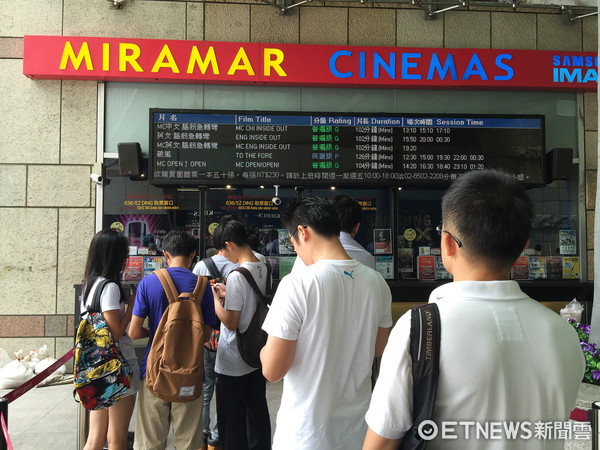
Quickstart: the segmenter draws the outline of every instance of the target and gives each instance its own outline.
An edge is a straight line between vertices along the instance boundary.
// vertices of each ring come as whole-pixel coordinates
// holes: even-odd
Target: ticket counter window
[[[298,190],[291,188],[279,188],[280,206],[273,203],[274,190],[271,185],[263,188],[211,189],[207,191],[204,238],[205,257],[216,252],[212,242],[212,233],[222,217],[227,214],[234,214],[246,222],[251,233],[253,250],[265,257],[272,267],[275,281],[280,279],[291,271],[297,255],[290,249],[288,233],[281,222],[281,213],[289,200],[298,196]],[[363,247],[375,253],[375,230],[387,230],[391,244],[390,195],[388,190],[315,189],[305,188],[300,191],[304,195],[313,195],[328,199],[332,199],[338,193],[349,195],[360,203],[363,211],[363,220],[355,238]],[[393,256],[390,250],[389,257]]]
[[[546,279],[557,280],[581,280],[581,261],[579,252],[580,244],[578,212],[578,183],[577,168],[574,166],[571,180],[556,180],[543,187],[527,189],[534,206],[534,215],[529,247],[525,250],[512,268],[511,278],[523,281]],[[446,280],[452,278],[442,264],[440,245],[440,237],[435,228],[442,221],[441,212],[441,200],[445,190],[404,190],[398,192],[398,223],[397,234],[398,252],[397,257],[398,265],[397,278],[404,280],[416,279],[423,280]]]
[[[273,271],[273,279],[276,280],[290,272],[296,257],[295,253],[288,248],[289,238],[281,223],[280,214],[289,200],[297,196],[296,190],[289,188],[278,189],[277,197],[273,186],[251,188],[209,188],[206,192],[206,207],[204,213],[204,227],[201,231],[203,238],[203,257],[213,256],[217,251],[213,243],[213,233],[223,216],[231,214],[237,216],[245,222],[250,234],[250,243],[254,252],[263,256],[271,264]],[[274,196],[280,200],[273,202]]]
[[[394,275],[393,226],[393,212],[392,204],[393,200],[392,189],[359,189],[337,188],[335,190],[329,189],[305,189],[304,193],[329,199],[333,199],[338,194],[346,195],[354,199],[362,206],[362,219],[361,224],[354,238],[359,244],[375,257],[376,269],[387,279],[393,279]]]
[[[441,200],[444,190],[399,190],[398,197],[397,260],[398,264],[397,275],[398,279],[421,279],[425,280],[438,279],[450,279],[449,275],[444,269],[441,261],[440,238],[435,228],[441,221]]]
[[[104,203],[103,228],[110,227],[120,229],[129,240],[129,260],[122,276],[125,281],[136,282],[158,268],[166,267],[166,260],[162,254],[162,241],[167,233],[174,229],[184,229],[190,232],[194,237],[199,238],[199,204],[200,194],[198,190],[182,190],[175,187],[156,187],[146,182],[119,175],[118,165],[109,160],[106,164],[106,178],[108,182],[104,188]]]

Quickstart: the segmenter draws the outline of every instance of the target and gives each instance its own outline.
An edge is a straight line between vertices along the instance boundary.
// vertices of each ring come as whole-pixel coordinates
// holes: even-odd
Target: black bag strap
[[[208,270],[210,274],[213,279],[222,278],[223,278],[222,274],[221,273],[217,267],[214,261],[211,257],[207,257],[207,258],[202,259],[202,261]]]
[[[92,301],[86,308],[88,313],[94,313],[101,312],[101,304],[100,306],[101,295],[105,286],[112,281],[104,279],[97,283],[99,284],[96,287]]]
[[[239,267],[231,271],[237,271],[241,273],[251,286],[258,296],[260,300],[266,301],[269,305],[271,300],[267,298],[268,293],[269,294],[271,282],[271,268],[270,264],[266,263],[267,271],[267,278],[266,283],[265,294],[261,291],[252,275],[247,269],[243,267]]]
[[[413,389],[413,426],[402,440],[401,449],[424,449],[428,441],[422,439],[418,432],[419,425],[424,421],[432,419],[436,400],[438,381],[441,331],[439,311],[437,304],[433,303],[419,306],[413,306],[411,313],[410,345],[412,365]]]

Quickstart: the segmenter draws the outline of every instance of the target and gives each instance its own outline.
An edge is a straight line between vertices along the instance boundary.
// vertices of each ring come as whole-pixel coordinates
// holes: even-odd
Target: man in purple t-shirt
[[[143,279],[138,286],[129,333],[132,339],[149,338],[144,357],[140,365],[140,375],[142,382],[139,389],[134,448],[138,449],[157,448],[165,448],[170,426],[173,425],[173,443],[176,448],[201,448],[203,440],[202,423],[203,397],[184,403],[166,402],[157,398],[147,389],[145,381],[147,359],[157,327],[169,303],[161,283],[156,275],[152,274]],[[196,285],[198,277],[189,270],[196,253],[196,242],[190,234],[184,231],[170,231],[163,240],[163,252],[167,260],[169,274],[179,292],[192,292]],[[213,296],[210,288],[206,288],[201,301],[201,310],[205,326],[215,325],[215,316]],[[143,327],[146,316],[148,320],[148,327]],[[184,347],[180,351],[187,351]]]

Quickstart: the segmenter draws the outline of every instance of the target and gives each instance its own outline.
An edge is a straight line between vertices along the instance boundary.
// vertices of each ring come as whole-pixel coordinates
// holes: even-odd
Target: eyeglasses
[[[443,230],[443,223],[440,223],[436,228],[436,230],[441,237],[442,232],[445,233],[446,233],[455,241],[459,248],[462,247],[462,243],[458,238],[448,231],[447,230]]]
[[[289,251],[294,252],[295,252],[295,248],[291,240],[295,233],[296,234],[298,232],[298,228],[296,226],[296,229],[290,234],[289,235],[289,239],[285,244],[285,246]],[[307,226],[305,225],[300,225],[304,228],[307,228]]]

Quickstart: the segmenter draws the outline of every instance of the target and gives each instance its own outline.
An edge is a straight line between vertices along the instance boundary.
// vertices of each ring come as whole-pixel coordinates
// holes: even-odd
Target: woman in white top
[[[101,294],[100,303],[102,313],[114,340],[133,371],[130,389],[126,395],[114,405],[108,408],[90,411],[90,424],[88,437],[84,450],[91,450],[102,449],[107,439],[109,449],[127,449],[127,437],[130,419],[135,405],[135,396],[139,382],[139,368],[132,341],[126,333],[131,317],[135,298],[135,294],[129,299],[127,311],[125,307],[125,296],[120,281],[120,275],[126,264],[128,258],[129,246],[128,240],[121,232],[111,229],[104,229],[96,234],[93,238],[89,248],[85,272],[81,311],[85,313],[93,298],[98,283],[104,278],[112,281],[105,286]]]

